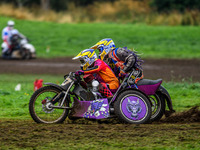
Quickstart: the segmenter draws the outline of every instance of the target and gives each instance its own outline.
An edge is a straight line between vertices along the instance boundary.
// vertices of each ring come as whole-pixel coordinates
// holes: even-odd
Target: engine
[[[73,91],[74,93],[80,97],[83,101],[87,101],[96,100],[102,98],[101,94],[98,92],[99,88],[99,83],[98,81],[94,79],[94,77],[90,75],[87,75],[83,77],[83,78],[85,82],[82,82],[80,85],[82,86],[76,86]]]
[[[102,97],[100,93],[98,92],[99,88],[99,82],[98,81],[94,79],[93,81],[92,79],[91,85],[89,89],[93,94],[96,100],[97,99],[98,99]]]

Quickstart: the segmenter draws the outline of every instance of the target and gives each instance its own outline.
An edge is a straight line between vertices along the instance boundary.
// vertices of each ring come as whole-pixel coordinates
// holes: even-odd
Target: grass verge
[[[39,22],[33,21],[19,20],[13,19],[16,23],[16,28],[30,39],[32,44],[35,46],[37,53],[38,57],[73,56],[77,55],[81,50],[86,49],[97,43],[100,40],[104,38],[111,38],[114,40],[116,47],[127,47],[130,49],[134,49],[145,58],[176,58],[180,59],[184,58],[189,59],[196,58],[200,59],[200,49],[199,51],[200,43],[200,26],[177,26],[173,27],[167,26],[149,26],[141,24],[127,24],[105,23],[97,23],[61,24],[49,22]],[[1,20],[0,29],[3,29],[10,18],[2,17],[1,15]],[[49,53],[46,49],[50,49]]]

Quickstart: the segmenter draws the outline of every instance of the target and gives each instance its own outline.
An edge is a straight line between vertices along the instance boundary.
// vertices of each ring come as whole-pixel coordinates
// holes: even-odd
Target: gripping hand
[[[84,71],[80,70],[78,71],[76,71],[75,74],[77,76],[85,74],[84,73]]]

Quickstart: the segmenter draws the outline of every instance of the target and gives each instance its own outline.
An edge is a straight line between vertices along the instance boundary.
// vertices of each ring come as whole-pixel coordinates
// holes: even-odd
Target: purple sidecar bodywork
[[[95,119],[99,119],[108,118],[110,116],[109,107],[108,101],[107,98],[101,99],[90,101],[79,101],[78,99],[74,98],[74,106],[72,110],[71,109],[70,117],[81,118]]]
[[[144,79],[142,79],[138,81],[137,85],[139,90],[143,92],[147,95],[154,95],[156,91],[157,91],[160,86],[162,82],[162,79],[154,80]]]

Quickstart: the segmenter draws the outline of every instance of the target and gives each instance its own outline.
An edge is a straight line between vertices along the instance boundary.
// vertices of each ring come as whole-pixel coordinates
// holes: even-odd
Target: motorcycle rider
[[[113,96],[112,92],[116,92],[119,86],[119,82],[117,78],[113,72],[110,68],[105,62],[100,59],[97,59],[97,56],[94,50],[92,49],[86,49],[82,51],[77,55],[77,56],[73,58],[73,60],[78,59],[80,59],[81,65],[81,70],[80,70],[75,73],[76,75],[95,74],[98,76],[98,80],[100,83],[99,87],[99,91],[103,96],[108,98],[109,99]]]
[[[126,74],[127,73],[132,70],[132,68],[138,69],[139,67],[141,70],[141,63],[143,62],[137,54],[132,51],[127,49],[126,47],[120,48],[116,48],[114,43],[112,39],[111,38],[107,38],[99,41],[98,43],[91,47],[91,49],[98,49],[99,51],[99,57],[102,61],[103,60],[108,63],[115,73],[116,76],[120,77],[124,77]],[[136,82],[143,78],[143,75],[142,72],[136,80]]]
[[[7,58],[11,55],[12,51],[12,40],[11,40],[14,34],[15,35],[16,35],[20,37],[21,38],[25,38],[25,36],[23,34],[19,33],[17,29],[14,29],[15,22],[11,20],[10,19],[7,23],[7,25],[2,31],[2,36],[3,44],[2,44],[4,48],[2,50],[2,54],[3,58]]]

